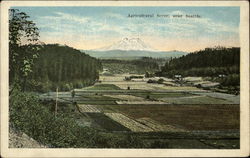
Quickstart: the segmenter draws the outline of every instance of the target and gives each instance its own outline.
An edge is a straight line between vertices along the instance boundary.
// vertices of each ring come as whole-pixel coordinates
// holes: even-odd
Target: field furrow
[[[150,132],[154,131],[150,128],[132,119],[131,119],[124,115],[120,113],[105,113],[105,115],[109,117],[115,121],[116,121],[122,125],[130,129],[131,131],[136,132]]]
[[[153,105],[158,104],[168,104],[166,102],[156,101],[149,101],[146,100],[142,101],[116,101],[117,104],[137,104],[141,105],[146,104],[152,105],[153,103]]]
[[[93,105],[81,104],[77,105],[79,106],[81,112],[94,113],[100,113],[101,112],[98,108]]]
[[[131,95],[103,95],[105,96],[114,98],[123,100],[132,101],[141,101],[146,100],[144,98]]]
[[[185,130],[169,125],[162,125],[158,122],[150,118],[146,117],[138,119],[137,120],[137,121],[151,128],[156,132],[181,132],[185,131]]]

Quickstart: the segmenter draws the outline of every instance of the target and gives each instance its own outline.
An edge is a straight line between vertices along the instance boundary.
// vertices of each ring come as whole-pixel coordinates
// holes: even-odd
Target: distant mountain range
[[[186,52],[178,51],[158,51],[152,48],[152,47],[145,43],[139,38],[134,38],[128,39],[130,38],[125,38],[120,41],[117,42],[110,46],[101,48],[100,49],[90,50],[80,50],[83,52],[97,58],[120,58],[118,59],[127,58],[132,58],[145,57],[162,58],[179,57],[187,54]]]
[[[152,47],[145,43],[139,38],[123,38],[122,40],[115,43],[110,46],[101,48],[100,49],[96,49],[96,51],[103,51],[120,50],[127,51],[131,50],[144,51],[154,51],[156,50],[152,48]]]

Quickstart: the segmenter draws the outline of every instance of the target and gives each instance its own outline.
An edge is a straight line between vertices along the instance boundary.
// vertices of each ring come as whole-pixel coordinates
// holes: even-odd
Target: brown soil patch
[[[240,116],[239,109],[239,105],[113,105],[112,108],[117,110],[133,119],[139,119],[145,117],[150,118],[164,125],[171,125],[189,130],[226,130],[230,129],[234,130],[238,130],[240,122],[239,120]]]

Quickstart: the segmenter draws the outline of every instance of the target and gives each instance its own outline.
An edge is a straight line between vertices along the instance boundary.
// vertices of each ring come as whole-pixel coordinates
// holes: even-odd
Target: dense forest
[[[127,60],[109,59],[102,59],[101,61],[103,65],[104,68],[108,69],[109,72],[113,74],[128,73],[135,73],[144,74],[147,72],[154,72],[159,70],[159,64],[167,60],[165,59],[160,59],[149,57],[141,57],[143,58],[132,60]]]
[[[81,88],[84,86],[92,84],[99,78],[99,72],[102,68],[101,62],[99,60],[89,56],[84,53],[80,52],[80,51],[67,46],[62,46],[55,44],[48,45],[44,45],[38,54],[39,58],[35,60],[32,72],[30,76],[29,83],[28,85],[32,86],[32,90],[41,91],[55,90],[57,86],[61,90],[69,90],[73,88]]]
[[[191,53],[185,56],[179,58],[175,58],[168,61],[161,69],[161,71],[156,73],[157,75],[162,76],[173,77],[174,75],[191,76],[213,77],[224,76],[225,78],[221,82],[225,85],[239,85],[240,62],[240,48],[233,47],[233,48],[216,47],[214,48],[206,48],[206,49]]]

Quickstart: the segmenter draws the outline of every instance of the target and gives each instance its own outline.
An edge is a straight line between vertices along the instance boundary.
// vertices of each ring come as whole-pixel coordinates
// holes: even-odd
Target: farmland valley
[[[98,129],[103,132],[118,132],[128,135],[134,135],[141,138],[147,144],[161,144],[160,148],[239,148],[239,95],[227,94],[200,89],[194,86],[180,85],[170,78],[162,78],[163,84],[153,83],[148,83],[149,80],[158,80],[159,77],[146,78],[145,76],[138,74],[133,74],[133,76],[142,76],[131,80],[125,80],[132,74],[114,74],[112,75],[100,75],[99,81],[92,86],[75,90],[75,96],[73,99],[70,92],[59,92],[58,96],[59,102],[73,106],[72,102],[77,102],[76,107],[72,113],[72,117],[78,113],[83,114],[76,119],[79,125]],[[47,100],[56,98],[56,92],[51,92],[40,95],[40,97]],[[193,77],[192,82],[197,82],[198,77]],[[191,80],[190,78],[183,78],[187,80]]]

